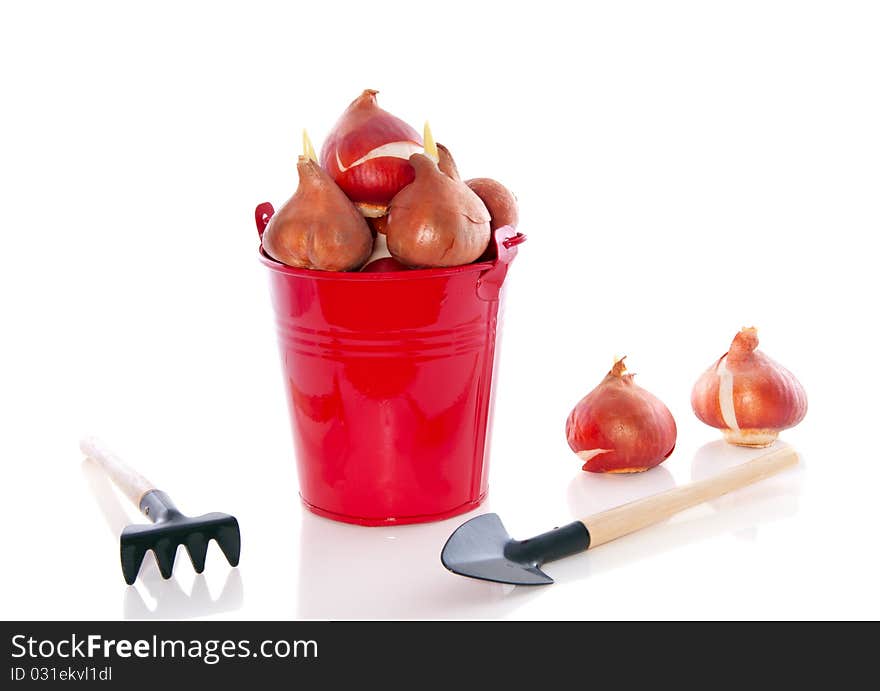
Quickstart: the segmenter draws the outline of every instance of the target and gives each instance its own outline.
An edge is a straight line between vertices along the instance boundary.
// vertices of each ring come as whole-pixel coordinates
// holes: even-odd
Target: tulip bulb
[[[491,216],[491,230],[495,230],[500,227],[507,226],[517,227],[519,220],[517,199],[514,194],[498,181],[490,178],[475,178],[466,181],[467,186],[475,192],[485,204]]]
[[[304,155],[300,156],[297,165],[300,182],[295,193],[271,219],[262,237],[263,250],[273,259],[289,266],[329,271],[347,271],[356,269],[365,263],[372,251],[373,239],[369,226],[348,198],[311,157],[315,152],[304,134]]]
[[[385,214],[388,204],[394,195],[414,179],[414,172],[409,162],[411,154],[422,151],[422,140],[418,132],[403,121],[380,108],[376,100],[377,91],[368,89],[352,102],[334,126],[324,143],[320,156],[321,166],[355,204],[364,216],[377,217]]]
[[[734,338],[729,351],[704,372],[693,388],[691,398],[692,407],[697,417],[706,424],[722,430],[727,441],[740,446],[764,447],[773,443],[781,430],[795,426],[806,416],[807,400],[804,389],[792,373],[757,349],[758,343],[757,328],[743,328]]]
[[[472,263],[485,251],[490,239],[490,214],[479,197],[462,182],[454,180],[442,172],[435,161],[423,154],[415,154],[409,159],[416,173],[415,180],[396,195],[391,202],[385,231],[389,251],[394,258],[409,267],[448,267]]]
[[[676,444],[677,432],[676,424],[669,410],[657,397],[634,383],[634,374],[628,373],[621,357],[599,385],[580,401],[569,415],[566,426],[566,435],[570,448],[584,461],[583,470],[591,472],[620,473],[631,473],[644,471],[659,464],[671,454]]]

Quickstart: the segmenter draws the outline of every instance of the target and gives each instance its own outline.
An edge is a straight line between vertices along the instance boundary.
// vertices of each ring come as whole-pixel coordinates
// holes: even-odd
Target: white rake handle
[[[153,484],[124,462],[116,455],[99,439],[91,437],[80,440],[80,448],[83,454],[97,462],[110,478],[131,501],[139,508],[141,499],[145,493],[156,488]]]

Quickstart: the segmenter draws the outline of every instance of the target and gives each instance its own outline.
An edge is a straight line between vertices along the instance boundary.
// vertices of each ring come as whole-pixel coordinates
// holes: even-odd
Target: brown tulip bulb
[[[371,254],[373,243],[372,233],[366,221],[346,195],[317,163],[307,156],[300,156],[297,165],[300,182],[295,193],[271,219],[262,237],[263,248],[270,257],[288,266],[329,271],[350,271],[361,267]]]
[[[498,181],[490,178],[476,178],[465,181],[467,185],[475,192],[485,204],[491,216],[491,230],[495,230],[500,227],[507,226],[517,227],[519,221],[517,200],[513,193]]]
[[[471,263],[481,256],[490,241],[490,214],[478,196],[462,182],[454,180],[442,172],[435,161],[423,154],[414,154],[409,159],[415,171],[415,180],[392,199],[385,231],[390,254],[403,264],[412,267],[449,267]]]
[[[726,441],[736,445],[760,447],[771,445],[776,439],[779,431],[793,427],[802,421],[807,411],[806,391],[792,373],[758,349],[758,337],[756,328],[743,328],[734,338],[729,350],[701,375],[693,388],[691,398],[692,407],[697,417],[706,424],[722,430]]]
[[[634,383],[634,375],[627,372],[622,358],[616,360],[611,370],[595,389],[577,403],[569,415],[566,425],[566,435],[570,448],[584,461],[583,470],[591,472],[612,473],[629,473],[642,472],[659,464],[673,453],[677,437],[677,427],[670,411],[657,397]]]

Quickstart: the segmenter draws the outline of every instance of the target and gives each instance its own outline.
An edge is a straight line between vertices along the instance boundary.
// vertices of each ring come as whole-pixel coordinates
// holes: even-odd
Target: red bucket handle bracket
[[[484,272],[477,281],[477,295],[482,299],[488,301],[498,300],[501,288],[510,265],[517,254],[517,247],[526,240],[527,236],[516,231],[514,226],[503,226],[495,230],[494,238],[497,248],[497,259],[492,267]]]
[[[269,202],[265,202],[258,205],[255,210],[255,221],[259,237],[261,240],[264,232],[275,212],[273,205]]]

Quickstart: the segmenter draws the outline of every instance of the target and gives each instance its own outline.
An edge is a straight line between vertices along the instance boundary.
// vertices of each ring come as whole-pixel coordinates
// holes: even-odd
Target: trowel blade
[[[489,581],[517,585],[540,585],[553,583],[553,579],[532,564],[525,564],[510,560],[505,555],[505,547],[512,541],[497,514],[489,513],[474,518],[461,525],[449,538],[441,553],[441,561],[445,567],[456,574]]]

